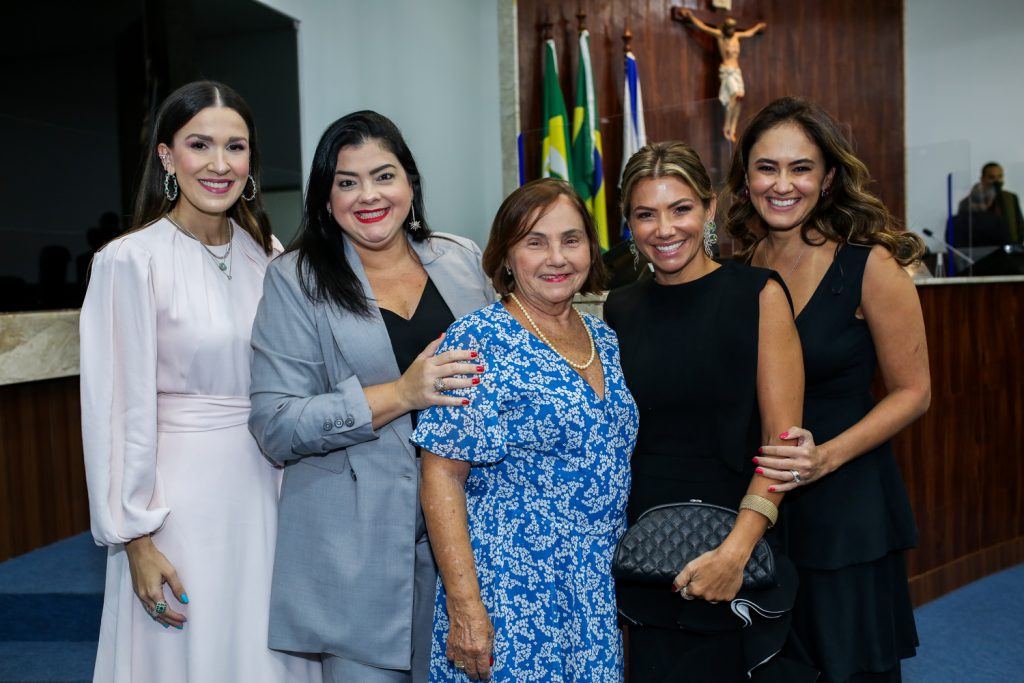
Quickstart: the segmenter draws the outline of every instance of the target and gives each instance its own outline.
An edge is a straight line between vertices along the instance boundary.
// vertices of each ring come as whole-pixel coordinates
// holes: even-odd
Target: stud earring
[[[328,204],[326,208],[327,208],[327,212],[329,216],[333,217],[333,213],[332,208],[330,204]]]
[[[705,223],[703,233],[703,239],[704,253],[709,259],[713,258],[712,246],[718,243],[718,238],[716,230],[716,224],[713,218],[711,218]]]
[[[165,172],[164,185],[165,196],[169,202],[174,202],[179,194],[179,188],[176,175],[169,172]]]
[[[417,220],[415,212],[414,200],[410,205],[411,215],[411,219],[408,226],[411,231],[418,231],[422,229],[421,222]]]

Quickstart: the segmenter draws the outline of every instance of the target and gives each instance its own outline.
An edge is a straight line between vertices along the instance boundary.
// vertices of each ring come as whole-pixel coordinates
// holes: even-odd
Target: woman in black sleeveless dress
[[[899,231],[884,205],[865,189],[870,177],[831,116],[815,104],[791,97],[774,101],[756,115],[741,138],[726,187],[734,199],[728,215],[727,231],[741,242],[741,258],[781,273],[793,298],[806,370],[804,428],[787,429],[786,446],[765,448],[757,463],[763,474],[776,480],[775,490],[788,492],[783,515],[788,554],[799,570],[800,581],[788,654],[823,671],[822,683],[900,681],[900,659],[915,655],[917,639],[902,552],[916,545],[916,530],[907,494],[888,440],[926,411],[931,396],[923,317],[914,285],[903,268],[919,258],[924,248],[917,236]],[[880,367],[887,393],[876,405],[870,390],[876,366]]]
[[[633,232],[635,248],[652,263],[655,276],[609,293],[604,316],[619,338],[623,372],[640,410],[639,439],[631,464],[633,482],[627,513],[630,525],[651,506],[697,499],[740,511],[735,529],[720,547],[682,567],[672,586],[617,583],[620,610],[631,622],[629,632],[630,683],[654,681],[746,681],[751,670],[758,681],[813,681],[816,672],[787,663],[777,656],[787,637],[795,588],[795,569],[778,555],[779,586],[749,597],[740,590],[742,570],[755,543],[763,536],[781,496],[767,491],[773,480],[755,475],[752,457],[760,444],[780,444],[779,432],[799,421],[803,377],[797,336],[788,297],[777,273],[732,262],[717,265],[706,251],[714,229],[715,200],[708,175],[695,152],[681,142],[649,144],[630,159],[623,178],[623,211]],[[740,591],[773,615],[750,613],[745,623],[731,602]],[[691,602],[678,600],[672,589]]]

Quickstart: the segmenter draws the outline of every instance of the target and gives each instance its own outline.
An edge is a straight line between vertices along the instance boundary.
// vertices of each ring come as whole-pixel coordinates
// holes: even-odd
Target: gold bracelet
[[[745,495],[742,499],[740,505],[740,509],[749,509],[762,515],[768,519],[768,529],[772,528],[776,523],[778,516],[778,509],[776,505],[769,500],[759,495]]]

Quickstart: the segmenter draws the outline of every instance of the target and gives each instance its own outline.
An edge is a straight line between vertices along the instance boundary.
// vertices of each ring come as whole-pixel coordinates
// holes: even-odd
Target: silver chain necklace
[[[808,250],[806,244],[804,244],[793,265],[789,270],[787,274],[783,277],[783,281],[788,281],[789,279],[795,271],[801,260],[804,254]],[[770,240],[766,240],[766,244],[764,252],[764,258],[765,266],[774,270],[769,264],[767,252],[769,246],[772,246]],[[773,253],[775,251],[773,247]]]
[[[233,234],[233,226],[229,220],[229,239],[226,250],[223,255],[218,255],[206,244],[190,231],[179,224],[167,213],[166,217],[177,229],[200,244],[205,251],[213,260],[219,271],[223,273],[229,281],[232,279],[231,269],[232,265],[231,257]]]

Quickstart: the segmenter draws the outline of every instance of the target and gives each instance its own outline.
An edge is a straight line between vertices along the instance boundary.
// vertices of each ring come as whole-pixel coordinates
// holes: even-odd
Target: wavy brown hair
[[[826,170],[834,169],[835,173],[827,196],[821,197],[801,229],[801,238],[808,244],[817,244],[808,235],[813,229],[829,240],[865,245],[882,244],[902,267],[920,259],[924,252],[924,244],[917,235],[904,230],[878,197],[869,191],[870,174],[865,164],[856,157],[849,141],[834,118],[824,109],[811,101],[794,97],[783,97],[772,102],[755,115],[744,131],[736,148],[723,193],[729,201],[725,230],[733,238],[740,242],[737,259],[749,260],[757,243],[766,235],[766,226],[750,200],[747,190],[747,173],[750,151],[764,133],[782,124],[791,123],[799,126],[821,151],[825,161]]]
[[[581,288],[579,293],[590,294],[601,292],[606,280],[606,270],[600,252],[594,220],[580,197],[568,182],[552,178],[542,178],[527,183],[512,192],[503,202],[499,208],[493,222],[488,242],[482,254],[482,267],[497,292],[503,296],[515,290],[516,284],[514,278],[504,269],[510,250],[528,234],[533,227],[547,212],[560,196],[566,196],[581,216],[589,246],[591,261],[588,275]]]

